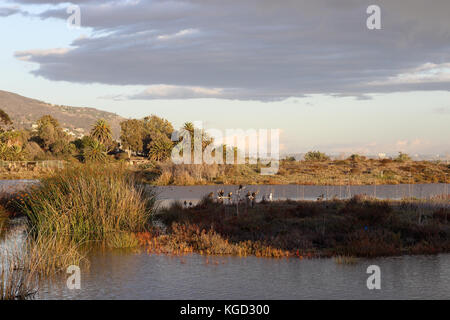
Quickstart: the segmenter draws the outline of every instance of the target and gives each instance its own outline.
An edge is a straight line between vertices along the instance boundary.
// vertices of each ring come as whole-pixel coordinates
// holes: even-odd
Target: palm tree
[[[84,147],[83,152],[83,157],[86,162],[105,162],[107,158],[106,147],[97,140],[93,140],[88,143],[88,145]]]
[[[192,135],[190,136],[193,136],[195,127],[194,128],[194,124],[191,122],[186,122],[185,124],[184,122],[183,129],[187,131]]]
[[[167,136],[161,135],[159,137],[155,139],[150,142],[148,147],[149,151],[148,156],[150,160],[158,161],[162,161],[165,160],[170,157],[173,145],[171,140],[166,137]]]
[[[109,145],[112,140],[112,131],[110,125],[103,119],[99,119],[95,124],[92,129],[91,132],[91,136],[99,142],[104,145]]]

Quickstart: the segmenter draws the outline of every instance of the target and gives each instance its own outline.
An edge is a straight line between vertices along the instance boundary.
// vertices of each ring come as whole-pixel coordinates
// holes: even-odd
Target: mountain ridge
[[[120,123],[126,119],[114,113],[100,110],[90,107],[77,107],[51,104],[35,99],[22,96],[16,93],[0,90],[0,108],[8,114],[13,122],[13,126],[17,129],[31,129],[33,124],[44,115],[50,115],[57,119],[62,127],[68,130],[77,136],[85,135],[89,133],[92,126],[98,119],[102,118],[106,120],[111,126],[114,138],[118,139],[120,135]]]

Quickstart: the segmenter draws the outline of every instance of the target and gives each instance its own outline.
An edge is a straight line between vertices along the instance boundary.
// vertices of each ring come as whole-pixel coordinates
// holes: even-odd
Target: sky
[[[202,121],[205,128],[226,129],[280,129],[281,153],[301,153],[318,149],[328,153],[394,154],[400,151],[415,154],[450,154],[450,24],[448,20],[450,5],[448,0],[344,0],[338,1],[310,0],[146,0],[84,0],[68,2],[55,0],[0,0],[1,71],[0,89],[56,104],[91,107],[113,112],[125,117],[139,118],[152,114],[167,118],[177,127],[188,121]],[[367,27],[367,7],[379,5],[381,28],[372,30]],[[80,14],[80,28],[67,25],[73,12],[74,5],[78,6]]]

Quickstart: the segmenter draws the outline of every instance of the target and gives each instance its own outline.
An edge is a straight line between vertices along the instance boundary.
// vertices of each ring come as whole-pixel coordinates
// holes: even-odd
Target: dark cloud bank
[[[448,90],[450,86],[449,72],[450,52],[450,24],[448,20],[450,0],[426,0],[343,0],[339,1],[309,0],[249,0],[95,1],[71,1],[81,6],[82,26],[94,28],[95,36],[74,41],[72,50],[64,54],[58,53],[37,54],[33,52],[18,52],[15,56],[40,64],[34,74],[49,79],[85,83],[99,83],[119,85],[164,85],[142,93],[134,98],[170,98],[221,97],[225,98],[271,100],[316,93],[363,96],[367,93],[412,90]],[[366,26],[367,6],[377,3],[381,7],[382,30],[368,30]],[[67,19],[68,15],[63,6],[57,6],[40,14],[41,19],[53,18]],[[26,9],[26,4],[58,4],[64,1],[23,0],[14,2]]]

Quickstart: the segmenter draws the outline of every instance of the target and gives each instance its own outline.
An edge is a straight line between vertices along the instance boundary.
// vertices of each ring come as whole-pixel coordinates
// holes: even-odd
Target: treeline
[[[107,121],[100,118],[92,127],[89,135],[85,135],[81,138],[76,138],[64,130],[56,119],[49,115],[45,115],[39,119],[33,129],[26,129],[18,130],[14,128],[11,119],[4,111],[0,109],[0,160],[9,161],[27,161],[57,159],[69,160],[74,159],[84,162],[103,162],[109,159],[124,160],[129,158],[133,155],[156,161],[164,161],[170,157],[174,144],[171,138],[174,131],[173,125],[167,120],[153,115],[140,119],[131,119],[121,122],[120,141],[114,140],[111,128]],[[202,130],[203,148],[214,141]],[[184,124],[183,129],[193,134],[195,129],[192,123],[188,122]]]

